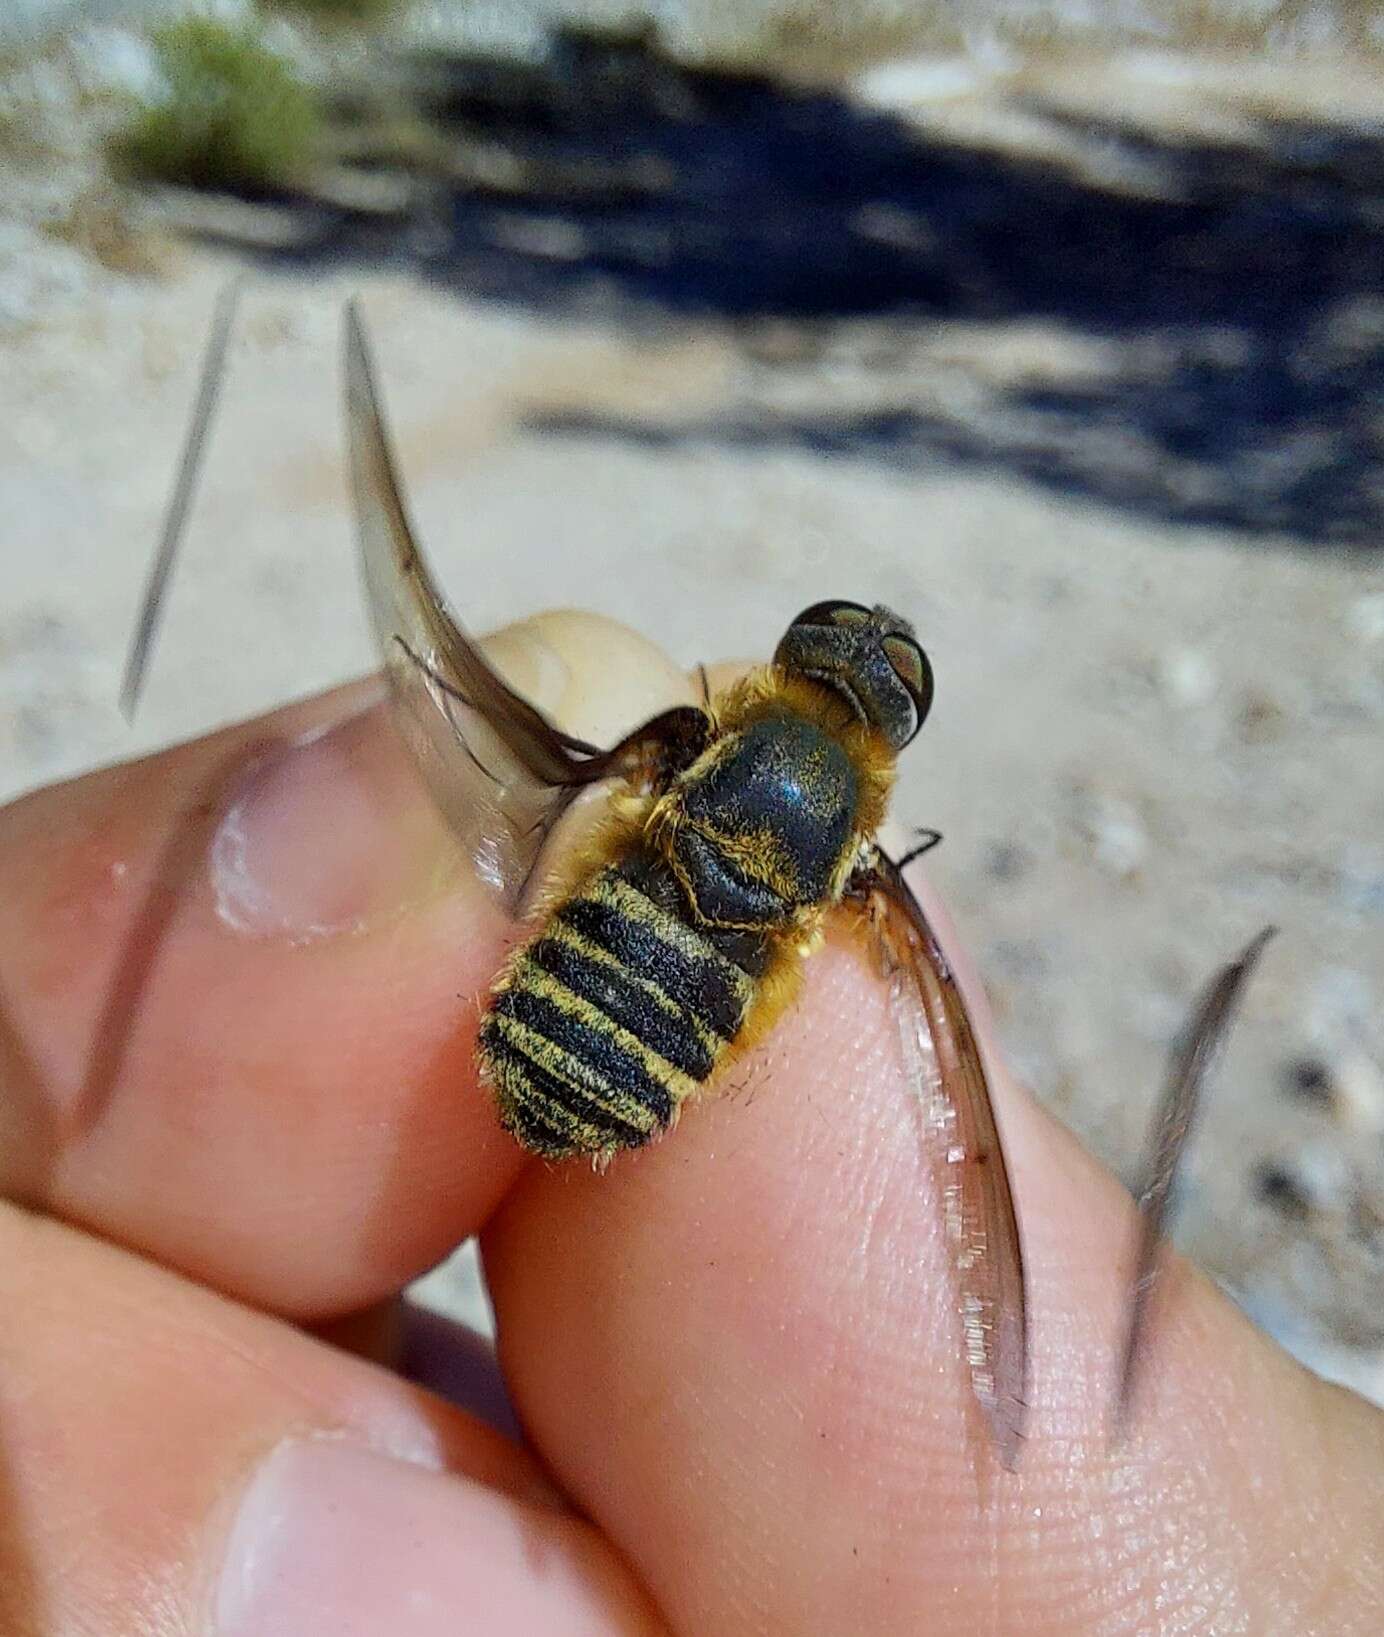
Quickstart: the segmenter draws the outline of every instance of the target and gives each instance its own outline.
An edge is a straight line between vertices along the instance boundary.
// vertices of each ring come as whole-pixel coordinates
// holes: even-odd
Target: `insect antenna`
[[[120,707],[127,720],[132,720],[142,687],[168,584],[181,541],[200,471],[207,437],[217,404],[242,281],[237,276],[223,288],[218,298],[202,367],[197,394],[174,485],[162,526],[159,544],[147,579],[139,616],[126,661],[120,693]]]

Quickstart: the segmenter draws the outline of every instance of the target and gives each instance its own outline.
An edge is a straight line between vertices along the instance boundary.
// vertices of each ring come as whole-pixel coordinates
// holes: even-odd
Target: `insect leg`
[[[944,838],[941,832],[928,827],[920,827],[913,832],[920,838],[919,843],[898,858],[895,867],[902,869],[940,844]]]

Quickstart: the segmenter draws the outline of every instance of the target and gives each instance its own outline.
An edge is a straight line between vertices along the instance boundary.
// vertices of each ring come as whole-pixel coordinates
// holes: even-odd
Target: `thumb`
[[[476,1083],[471,1050],[479,1005],[513,929],[437,817],[391,723],[376,681],[336,691],[160,754],[34,793],[0,810],[0,1194],[58,1214],[250,1302],[307,1319],[351,1310],[399,1288],[477,1228],[523,1163]],[[605,740],[686,691],[687,681],[651,644],[605,619],[572,613],[525,621],[487,644],[517,685],[573,732]]]

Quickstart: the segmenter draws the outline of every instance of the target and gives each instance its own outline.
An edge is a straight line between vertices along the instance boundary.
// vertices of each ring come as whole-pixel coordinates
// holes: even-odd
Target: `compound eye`
[[[882,639],[883,649],[892,669],[909,694],[913,702],[916,714],[913,733],[917,732],[928,715],[932,702],[934,687],[932,668],[924,650],[913,638],[898,634],[890,634]]]
[[[813,605],[798,615],[794,621],[793,625],[828,626],[833,625],[847,627],[863,625],[871,618],[871,610],[859,604],[843,600],[827,600]]]

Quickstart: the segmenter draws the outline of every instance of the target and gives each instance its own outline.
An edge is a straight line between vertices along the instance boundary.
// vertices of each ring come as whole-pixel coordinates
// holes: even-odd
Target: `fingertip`
[[[613,745],[634,728],[671,706],[696,702],[697,696],[688,677],[655,642],[621,622],[586,610],[566,609],[541,613],[506,627],[484,640],[485,651],[513,688],[546,712],[564,731],[598,745]]]
[[[579,1519],[559,1511],[528,1505],[480,1484],[393,1460],[339,1439],[295,1439],[280,1446],[264,1461],[241,1499],[229,1536],[215,1600],[215,1637],[336,1637],[345,1630],[389,1632],[395,1637],[445,1637],[466,1628],[500,1637],[657,1637],[653,1612],[605,1545]]]
[[[207,1632],[224,1637],[335,1637],[350,1631],[418,1637],[472,1630],[557,1637],[646,1637],[660,1629],[646,1595],[606,1541],[574,1513],[519,1445],[389,1374],[61,1226],[0,1206],[0,1308],[24,1312],[24,1324],[0,1328],[6,1503],[0,1522],[0,1621],[5,1631]]]

